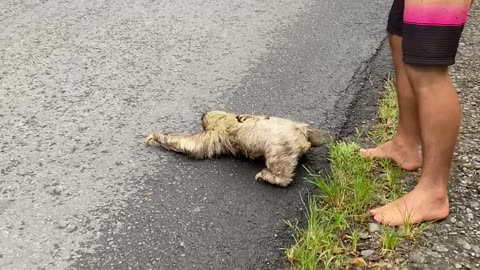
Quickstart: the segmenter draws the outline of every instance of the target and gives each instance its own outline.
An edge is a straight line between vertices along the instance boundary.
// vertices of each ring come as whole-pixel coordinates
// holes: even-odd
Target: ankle
[[[420,144],[418,140],[414,138],[403,135],[401,133],[396,135],[395,136],[392,140],[392,143],[399,147],[403,149],[413,149],[417,150],[419,148]]]
[[[420,179],[419,182],[415,188],[415,190],[416,190],[421,193],[428,197],[432,200],[437,201],[443,201],[447,200],[448,202],[448,187],[443,187],[443,185],[439,185],[438,183],[426,183],[425,179]]]

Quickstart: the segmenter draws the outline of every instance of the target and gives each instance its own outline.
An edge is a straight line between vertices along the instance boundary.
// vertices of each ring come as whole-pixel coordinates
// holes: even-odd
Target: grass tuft
[[[382,243],[382,253],[385,254],[391,255],[395,250],[396,249],[400,242],[400,237],[397,229],[383,226],[382,227],[381,239]]]
[[[431,226],[432,222],[426,222],[419,224],[412,224],[410,217],[405,217],[403,225],[400,229],[402,238],[411,241],[415,242],[418,237],[427,229]]]
[[[358,251],[357,250],[357,247],[360,240],[360,234],[358,230],[359,229],[354,229],[352,233],[351,234],[351,247],[350,249],[354,252]]]
[[[389,75],[387,79],[384,84],[384,97],[380,101],[378,107],[378,123],[371,129],[369,133],[369,137],[375,144],[379,144],[387,141],[392,139],[395,134],[398,123],[398,107],[396,95],[395,85],[393,76]]]

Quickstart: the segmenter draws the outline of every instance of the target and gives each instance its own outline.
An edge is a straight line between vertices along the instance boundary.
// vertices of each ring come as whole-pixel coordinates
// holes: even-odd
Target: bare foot
[[[382,207],[371,210],[370,212],[374,219],[378,222],[388,226],[401,226],[407,221],[412,224],[416,224],[426,221],[435,221],[443,219],[447,217],[449,213],[449,204],[447,192],[433,192],[431,187],[423,187],[417,186],[416,188],[402,197]]]
[[[415,171],[421,166],[421,162],[419,154],[418,147],[413,147],[402,144],[398,142],[394,139],[376,147],[377,148],[365,149],[361,149],[359,154],[364,157],[373,158],[388,159],[392,160],[405,170],[410,171]]]

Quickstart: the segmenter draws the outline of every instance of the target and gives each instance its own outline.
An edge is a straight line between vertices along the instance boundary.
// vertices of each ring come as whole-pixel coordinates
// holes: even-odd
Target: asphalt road
[[[324,1],[296,0],[259,1],[245,0],[216,1],[86,0],[23,0],[0,2],[0,269],[282,269],[284,261],[281,248],[290,246],[292,239],[284,220],[303,219],[301,196],[309,187],[302,179],[302,167],[293,186],[283,189],[255,182],[254,177],[263,164],[228,157],[210,161],[193,161],[183,156],[143,145],[144,136],[155,130],[189,133],[199,130],[201,112],[212,109],[271,114],[309,122],[331,133],[337,133],[345,122],[349,105],[357,98],[350,90],[354,76],[365,68],[383,40],[389,0]],[[321,149],[315,149],[303,161],[310,167],[321,170],[327,160]]]

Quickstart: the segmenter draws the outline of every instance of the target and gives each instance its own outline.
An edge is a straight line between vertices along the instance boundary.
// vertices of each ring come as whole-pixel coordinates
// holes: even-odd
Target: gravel
[[[361,255],[363,258],[367,258],[374,254],[375,251],[370,249],[366,250],[361,251]]]
[[[370,233],[372,233],[380,231],[380,226],[378,224],[374,223],[369,223],[368,228],[370,229],[368,229]]]
[[[360,239],[365,240],[370,238],[370,235],[369,234],[365,232],[363,232],[359,233],[359,235]]]
[[[463,34],[459,48],[456,65],[452,66],[451,71],[452,79],[459,95],[462,106],[463,117],[458,146],[456,150],[454,162],[451,174],[450,187],[450,217],[440,222],[434,224],[422,235],[423,241],[406,256],[409,260],[408,269],[480,269],[480,186],[480,131],[478,127],[480,120],[480,3],[476,1]]]

